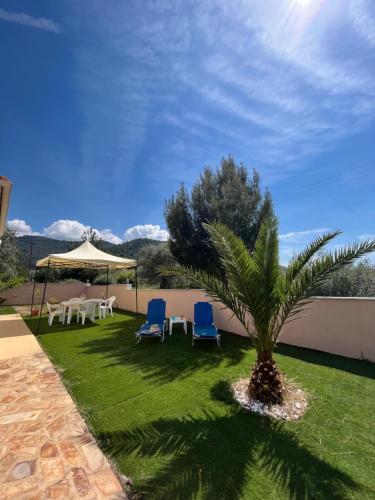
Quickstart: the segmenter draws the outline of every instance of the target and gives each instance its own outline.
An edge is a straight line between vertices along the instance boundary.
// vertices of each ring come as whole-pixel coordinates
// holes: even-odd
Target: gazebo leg
[[[48,278],[50,265],[50,261],[48,261],[48,264],[45,278],[43,295],[42,299],[41,304],[38,322],[36,333],[40,332],[39,331],[40,324],[44,301],[45,299],[46,289]]]
[[[135,283],[136,291],[135,289],[136,295],[136,316],[138,319],[138,279],[137,266],[135,266]]]
[[[34,303],[34,298],[36,282],[37,272],[37,268],[35,268],[34,282],[33,285],[32,296],[30,312],[30,320],[32,317],[32,311]]]

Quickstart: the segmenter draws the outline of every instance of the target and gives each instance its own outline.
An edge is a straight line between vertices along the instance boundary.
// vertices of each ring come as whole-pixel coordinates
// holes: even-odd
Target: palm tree
[[[231,310],[245,328],[257,352],[257,360],[253,368],[249,384],[249,394],[252,398],[268,403],[282,403],[285,390],[284,381],[273,358],[273,351],[283,326],[286,322],[296,319],[296,315],[305,307],[314,291],[314,287],[322,282],[332,273],[351,263],[356,259],[375,250],[375,241],[364,241],[353,244],[323,255],[317,256],[327,243],[334,239],[341,231],[329,232],[316,238],[299,254],[293,258],[285,271],[281,268],[279,259],[278,224],[276,217],[269,217],[262,223],[255,245],[254,251],[251,255],[242,240],[235,235],[227,226],[217,223],[204,225],[219,256],[225,277],[223,281],[203,271],[196,270],[190,267],[177,265],[160,267],[158,272],[167,276],[179,276],[191,281],[195,286],[202,286],[213,301],[218,301]]]

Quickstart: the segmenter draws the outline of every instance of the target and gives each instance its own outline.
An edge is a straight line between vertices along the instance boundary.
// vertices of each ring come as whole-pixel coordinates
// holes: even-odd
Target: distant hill
[[[17,245],[20,251],[22,263],[26,266],[28,265],[31,243],[33,243],[32,267],[35,266],[36,261],[52,253],[61,253],[69,251],[79,246],[83,241],[73,241],[59,240],[41,236],[22,236],[17,238]],[[140,238],[119,244],[114,244],[104,241],[100,243],[101,247],[100,249],[104,251],[120,257],[131,258],[137,259],[140,252],[145,246],[152,244],[163,244],[163,242],[144,238]]]

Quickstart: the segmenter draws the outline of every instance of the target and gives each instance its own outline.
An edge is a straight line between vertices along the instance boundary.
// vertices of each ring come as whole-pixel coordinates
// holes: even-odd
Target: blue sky
[[[280,223],[283,262],[321,230],[341,228],[344,232],[338,244],[375,234],[374,211],[375,173],[374,149],[375,135],[375,3],[371,0],[256,0],[112,1],[2,1],[0,5],[0,54],[2,65],[0,84],[0,175],[7,175],[14,183],[9,219],[19,234],[38,233],[60,238],[79,238],[84,226],[91,226],[102,232],[104,238],[114,242],[143,235],[165,240],[167,236],[163,215],[164,200],[176,191],[182,180],[190,188],[205,165],[216,166],[222,157],[230,154],[249,168],[258,168],[264,185],[271,189]]]

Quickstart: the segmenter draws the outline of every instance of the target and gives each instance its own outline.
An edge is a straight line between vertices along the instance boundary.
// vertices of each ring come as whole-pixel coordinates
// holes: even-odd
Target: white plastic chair
[[[95,304],[95,317],[98,316],[99,319],[101,319],[101,315],[100,304],[101,304],[103,299],[87,299],[83,302],[87,303],[90,302]],[[97,314],[96,313],[96,308],[97,306],[98,310]]]
[[[77,311],[77,317],[79,321],[80,316],[82,319],[82,325],[84,325],[85,324],[86,316],[88,316],[92,322],[95,322],[95,314],[96,304],[93,302],[88,301],[83,304],[80,305],[78,310]]]
[[[115,296],[111,296],[111,297],[103,301],[100,306],[100,316],[103,318],[107,317],[106,316],[106,312],[108,311],[110,312],[112,317],[113,317],[113,303],[115,302],[116,298]]]
[[[77,314],[77,324],[79,320],[79,313],[78,315],[79,308],[82,302],[82,299],[80,298],[72,298],[68,300],[69,304],[68,309],[68,314],[67,323],[70,324],[73,313],[74,313],[75,310]]]
[[[63,322],[64,311],[64,307],[62,305],[58,304],[51,304],[47,302],[46,303],[48,311],[48,322],[49,326],[51,326],[53,322],[53,320],[55,316],[59,316],[59,322]]]

